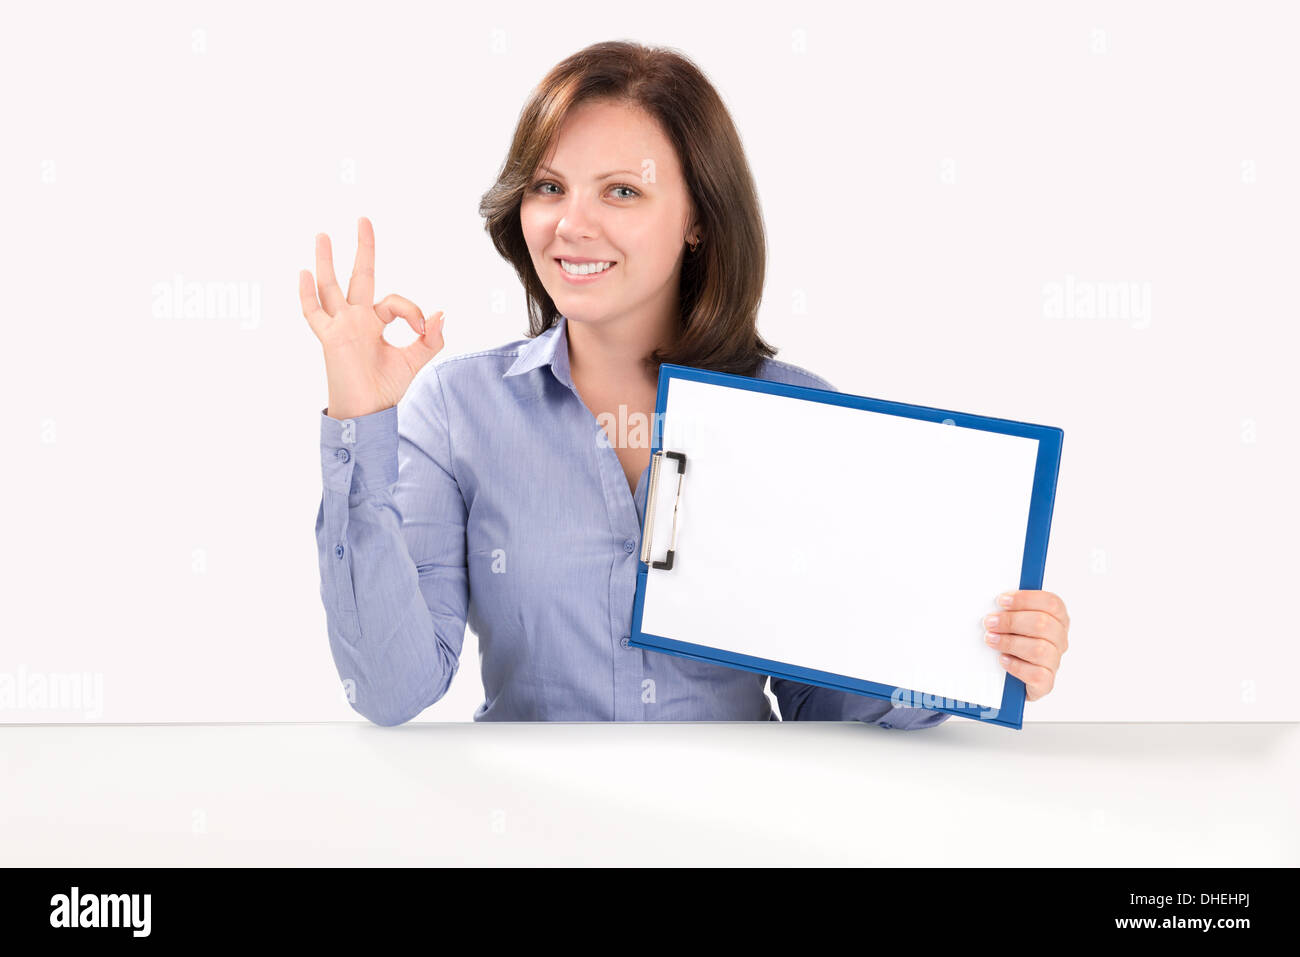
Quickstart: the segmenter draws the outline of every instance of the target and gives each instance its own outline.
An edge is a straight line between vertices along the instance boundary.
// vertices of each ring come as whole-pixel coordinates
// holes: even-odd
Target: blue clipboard
[[[664,363],[660,367],[650,461],[663,451],[661,429],[673,380],[689,380],[842,406],[1038,440],[1038,446],[1024,546],[1019,589],[1040,590],[1042,586],[1064,431],[1058,428],[788,384]],[[907,689],[705,646],[643,632],[642,623],[650,561],[639,560],[630,644],[635,647],[884,700],[901,700],[925,708],[1018,730],[1022,728],[1025,697],[1024,682],[1007,672],[1001,702],[996,709],[934,696],[921,689]],[[647,507],[642,523],[642,540],[646,540],[651,509]]]

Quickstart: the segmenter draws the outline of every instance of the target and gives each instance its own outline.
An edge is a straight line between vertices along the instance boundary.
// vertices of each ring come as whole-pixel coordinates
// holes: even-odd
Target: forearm
[[[421,571],[410,553],[402,531],[401,513],[392,493],[398,478],[398,444],[395,407],[352,421],[351,427],[322,413],[321,438],[323,490],[315,527],[321,578],[321,595],[326,614],[330,649],[349,702],[357,712],[378,725],[393,725],[405,722],[442,697],[456,671],[465,624],[453,615],[440,625],[430,613],[421,589]],[[463,573],[457,581],[456,569],[430,568],[427,573],[429,586],[455,590],[464,586]]]
[[[783,679],[772,678],[772,685],[780,706],[783,720],[843,721],[859,721],[897,730],[917,730],[938,725],[950,716],[946,713],[918,707],[895,706],[891,701]]]

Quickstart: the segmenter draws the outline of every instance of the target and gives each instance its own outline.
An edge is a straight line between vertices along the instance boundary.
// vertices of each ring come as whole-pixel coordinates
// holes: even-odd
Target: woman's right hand
[[[427,324],[419,308],[407,298],[391,294],[373,305],[374,283],[374,237],[372,223],[364,216],[358,220],[358,246],[346,298],[340,290],[333,269],[330,241],[324,232],[316,236],[316,280],[308,270],[300,270],[300,298],[304,315],[321,344],[325,356],[328,388],[328,416],[338,419],[359,417],[396,406],[418,371],[444,347],[441,310]],[[420,338],[400,349],[383,340],[384,326],[400,314]]]

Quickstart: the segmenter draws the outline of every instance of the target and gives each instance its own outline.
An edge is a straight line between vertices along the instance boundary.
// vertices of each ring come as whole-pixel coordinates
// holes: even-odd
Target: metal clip
[[[668,570],[672,568],[676,545],[678,510],[681,499],[686,460],[686,453],[674,452],[665,452],[661,450],[652,456],[645,524],[641,557],[641,561],[650,564],[652,568]],[[651,556],[660,464],[663,457],[676,459],[678,466],[678,481],[674,505],[671,538],[665,561],[650,561]]]

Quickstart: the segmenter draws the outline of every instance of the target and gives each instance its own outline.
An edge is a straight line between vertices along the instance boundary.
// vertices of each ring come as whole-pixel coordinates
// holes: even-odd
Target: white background
[[[598,39],[668,44],[693,57],[719,89],[741,132],[760,190],[771,253],[760,329],[781,355],[856,394],[1059,426],[1066,434],[1044,587],[1067,600],[1074,628],[1055,691],[1026,709],[1026,720],[1295,720],[1300,630],[1291,606],[1297,577],[1296,331],[1300,145],[1296,14],[1285,4],[898,4],[883,9],[810,2],[766,7],[666,3],[595,11],[512,3],[465,8],[408,4],[57,4],[8,8],[0,35],[0,191],[5,343],[0,364],[10,461],[5,471],[1,674],[88,674],[102,683],[97,710],[0,710],[2,721],[296,721],[352,718],[328,652],[313,531],[320,490],[317,417],[327,398],[320,350],[298,308],[297,270],[313,267],[313,234],[330,233],[340,276],[350,271],[357,215],[371,216],[377,235],[377,295],[397,291],[446,316],[447,356],[498,345],[526,333],[523,290],[484,234],[476,205],[496,174],[528,92],[555,62]],[[1116,283],[1149,297],[1149,308],[1091,318],[1054,314],[1054,289]],[[256,307],[190,318],[163,316],[175,278],[254,292]],[[467,721],[482,695],[472,634],[451,693],[422,718]]]

